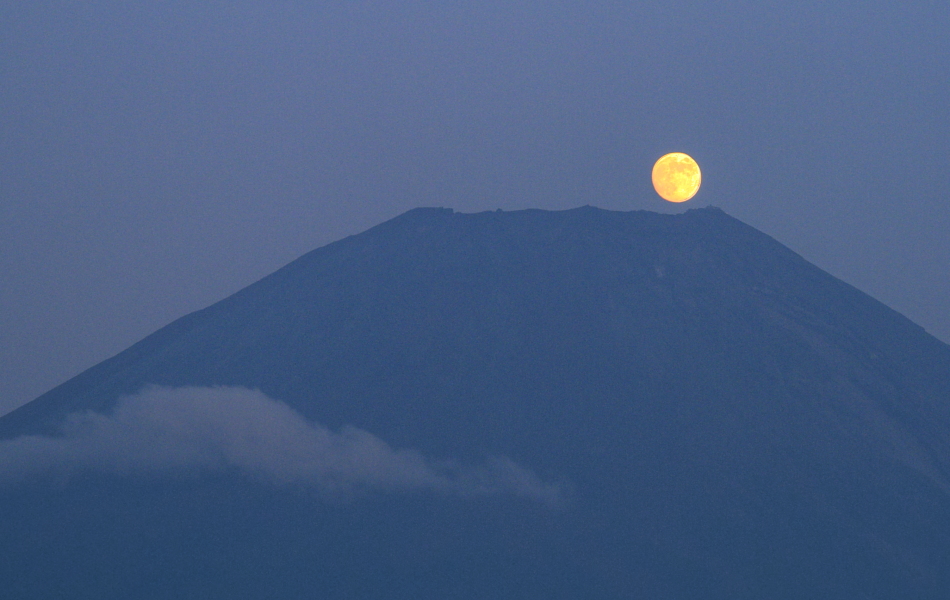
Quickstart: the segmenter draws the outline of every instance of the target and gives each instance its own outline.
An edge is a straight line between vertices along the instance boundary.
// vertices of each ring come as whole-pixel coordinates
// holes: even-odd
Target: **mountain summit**
[[[72,589],[71,597],[211,597],[432,598],[941,598],[950,586],[950,348],[899,314],[814,266],[769,237],[712,207],[671,215],[581,208],[556,212],[536,210],[459,214],[447,209],[421,208],[310,253],[212,307],[190,314],[0,419],[0,499],[7,503],[0,540],[7,561],[0,574],[24,599]],[[4,459],[18,474],[4,484]],[[348,491],[328,495],[329,480]]]

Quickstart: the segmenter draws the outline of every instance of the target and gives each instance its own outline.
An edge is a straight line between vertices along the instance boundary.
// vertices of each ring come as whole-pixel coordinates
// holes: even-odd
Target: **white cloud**
[[[396,450],[370,433],[348,426],[337,433],[304,418],[288,406],[254,390],[237,387],[200,387],[166,388],[153,386],[120,401],[111,416],[89,412],[72,414],[64,423],[61,437],[27,436],[0,442],[0,479],[9,481],[40,473],[66,477],[85,471],[119,474],[136,474],[235,470],[262,480],[280,484],[303,484],[329,494],[370,489],[395,490],[427,490],[458,494],[512,494],[555,504],[558,499],[558,487],[543,483],[533,473],[504,457],[494,457],[478,467],[463,467],[451,461],[434,461],[413,450]]]

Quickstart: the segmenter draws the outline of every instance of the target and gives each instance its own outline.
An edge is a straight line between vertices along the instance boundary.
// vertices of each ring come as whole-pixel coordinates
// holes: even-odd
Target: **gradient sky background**
[[[711,204],[771,235],[819,266],[900,311],[946,342],[950,336],[950,3],[939,1],[884,2],[735,0],[719,2],[416,1],[174,1],[160,2],[0,2],[0,414],[10,410],[182,316],[221,299],[314,248],[367,228],[417,206],[447,206],[463,212],[528,208],[563,209],[589,204],[609,209],[675,212]],[[686,205],[665,204],[652,190],[649,173],[656,158],[670,150],[691,153],[703,168],[703,189]]]

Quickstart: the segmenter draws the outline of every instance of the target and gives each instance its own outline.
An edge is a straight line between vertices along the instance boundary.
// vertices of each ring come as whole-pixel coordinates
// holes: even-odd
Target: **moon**
[[[701,183],[701,173],[698,165],[694,159],[685,153],[675,152],[664,155],[655,163],[652,173],[652,179],[655,190],[664,199],[671,202],[684,202],[692,198],[697,192]]]

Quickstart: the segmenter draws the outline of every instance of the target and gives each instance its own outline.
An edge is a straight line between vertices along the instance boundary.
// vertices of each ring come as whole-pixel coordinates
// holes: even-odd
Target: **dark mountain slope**
[[[507,504],[490,515],[452,500],[377,499],[334,508],[320,525],[301,525],[302,508],[287,508],[287,522],[326,531],[347,520],[379,519],[379,532],[432,515],[435,530],[396,558],[379,558],[375,577],[358,585],[354,563],[380,544],[398,546],[399,535],[380,533],[384,541],[348,540],[351,555],[317,557],[342,572],[339,597],[408,597],[499,597],[487,580],[532,582],[538,597],[628,597],[639,592],[655,597],[843,597],[943,597],[950,566],[950,348],[889,308],[823,272],[767,236],[710,207],[672,216],[584,209],[462,215],[443,209],[417,209],[360,234],[316,250],[222,302],[177,321],[0,420],[0,438],[55,433],[66,414],[87,409],[108,412],[119,398],[147,385],[238,385],[258,389],[332,429],[352,424],[398,447],[475,462],[488,454],[501,454],[572,490],[566,507],[545,516]],[[470,581],[416,589],[395,584],[437,559],[443,562],[429,576]],[[295,502],[250,494],[250,505]],[[215,498],[233,499],[239,484],[231,482]],[[121,489],[114,497],[141,498],[139,488]],[[489,556],[501,547],[508,558],[497,564]],[[279,528],[270,543],[293,534]],[[535,597],[520,588],[507,597]]]

